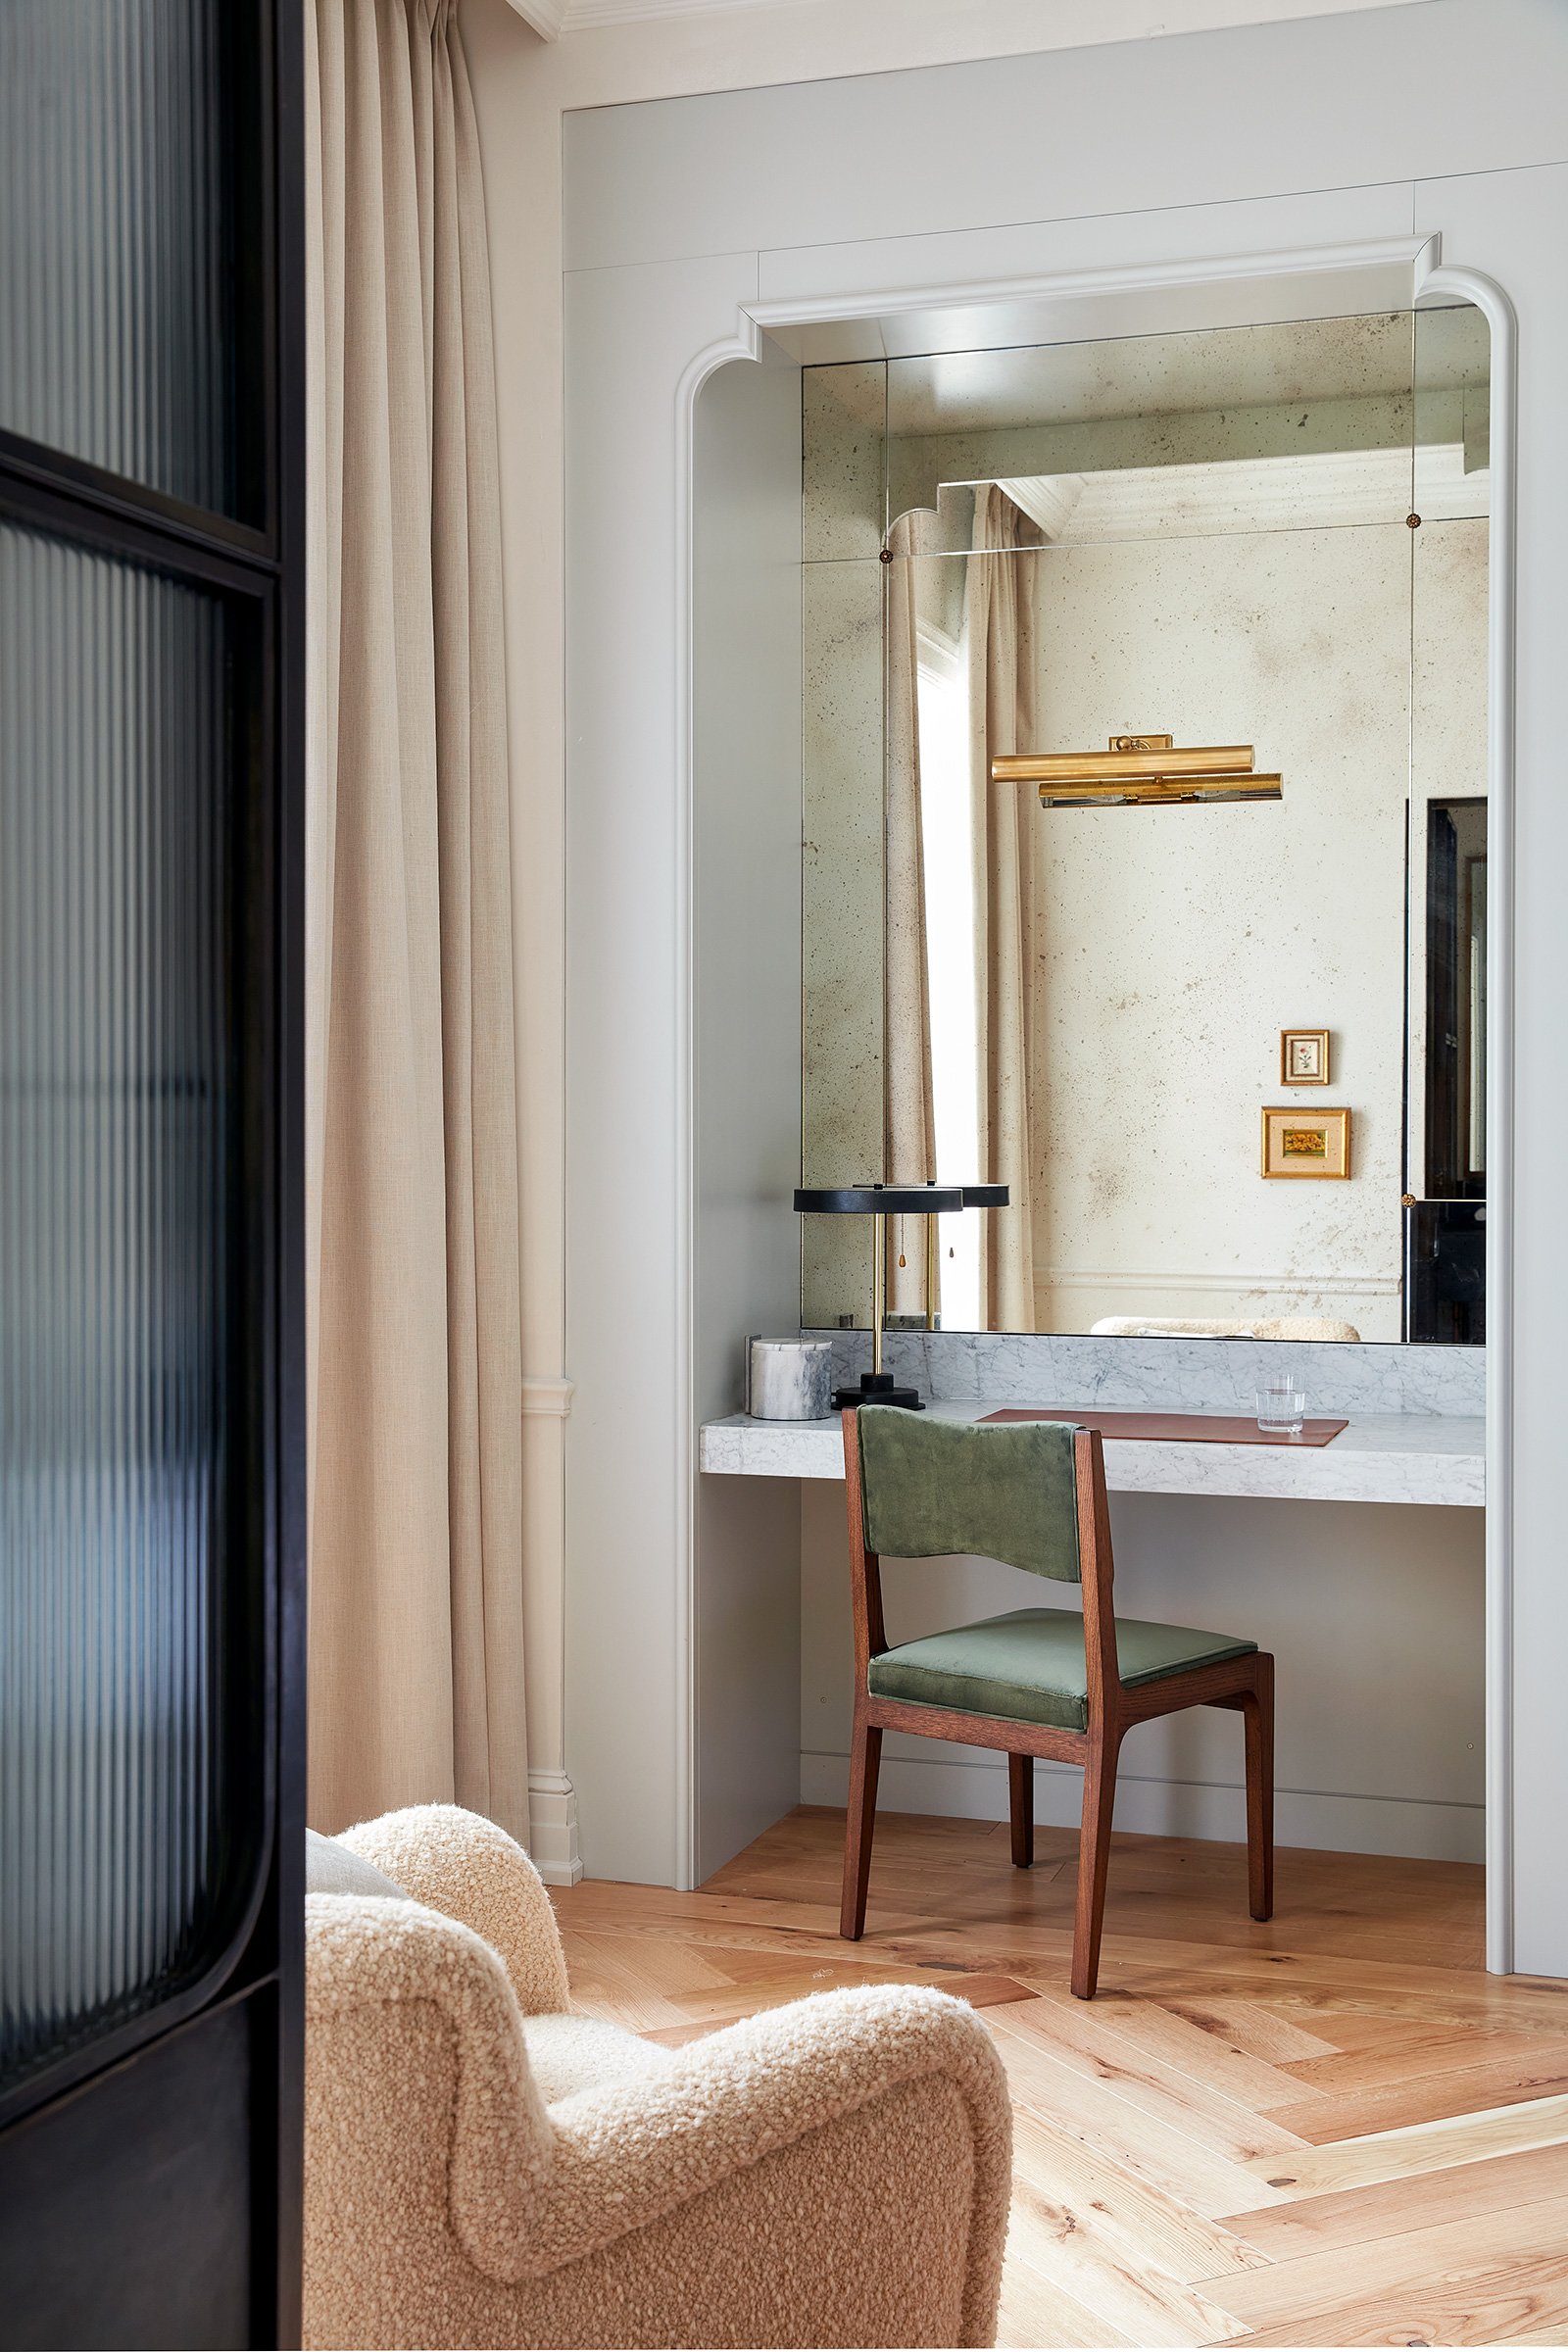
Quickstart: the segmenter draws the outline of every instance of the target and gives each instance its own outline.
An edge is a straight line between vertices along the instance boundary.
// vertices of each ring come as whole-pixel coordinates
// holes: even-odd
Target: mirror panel
[[[803,449],[808,456],[803,469],[803,555],[807,563],[877,559],[883,543],[887,517],[885,483],[887,369],[883,362],[808,368],[803,371]]]
[[[1415,502],[1422,522],[1411,534],[1411,733],[1409,1004],[1404,1278],[1408,1339],[1475,1345],[1485,1340],[1488,862],[1489,348],[1485,321],[1472,308],[1417,311],[1414,320],[1418,420]]]
[[[1484,316],[1469,305],[1419,310],[1412,315],[1415,441],[1412,509],[1427,522],[1488,516],[1490,509],[1490,336]]]
[[[1411,316],[1403,313],[1037,349],[940,355],[887,363],[888,514],[928,508],[938,514],[938,544],[950,553],[973,549],[974,485],[1002,481],[1050,541],[1085,540],[1401,521],[1410,508],[1415,416]],[[1452,376],[1459,358],[1433,356],[1434,370]]]
[[[1476,313],[1448,311],[806,370],[804,452],[808,549],[864,548],[876,482],[891,519],[876,555],[807,560],[804,1173],[806,1183],[1005,1181],[1010,1206],[896,1226],[889,1254],[889,1318],[946,1328],[1064,1332],[1161,1324],[1370,1340],[1481,1337],[1479,1311],[1412,1329],[1420,1252],[1473,1282],[1485,1083],[1485,928],[1486,335]],[[803,1221],[803,1320],[813,1328],[867,1319],[868,1238],[851,1219]],[[1109,746],[1128,741],[1204,753],[1198,777],[1104,777]],[[1006,754],[1099,756],[1047,787],[992,770]],[[1427,1160],[1463,1205],[1472,1242],[1434,1241]],[[1413,525],[1418,482],[1433,511]]]
[[[867,559],[808,563],[803,574],[803,1046],[804,1061],[802,1183],[836,1184],[847,1166],[878,1179],[883,1169],[882,1073],[885,1028],[882,978],[885,921],[883,735],[883,566],[874,553]],[[823,1216],[804,1221],[803,1315],[834,1323],[854,1303],[865,1318],[868,1280],[858,1220]]]

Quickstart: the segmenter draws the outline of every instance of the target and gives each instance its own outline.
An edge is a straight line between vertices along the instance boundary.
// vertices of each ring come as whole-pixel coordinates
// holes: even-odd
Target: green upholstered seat
[[[1025,1609],[909,1642],[870,1659],[867,1687],[873,1695],[1013,1721],[1078,1731],[1088,1728],[1088,1689],[1083,1619],[1076,1610]],[[1116,1628],[1119,1672],[1124,1687],[1138,1687],[1192,1668],[1256,1651],[1256,1642],[1208,1632],[1118,1617]]]

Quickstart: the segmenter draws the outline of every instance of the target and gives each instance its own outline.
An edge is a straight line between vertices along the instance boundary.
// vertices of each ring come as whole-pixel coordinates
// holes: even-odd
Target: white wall
[[[1568,1965],[1568,1887],[1548,1861],[1563,1762],[1553,1662],[1568,1648],[1568,1590],[1557,1569],[1553,1360],[1568,1299],[1555,1227],[1568,1109],[1559,1084],[1553,977],[1568,808],[1555,788],[1557,630],[1568,530],[1568,459],[1556,428],[1568,345],[1559,288],[1568,189],[1560,108],[1568,26],[1541,0],[1429,0],[1429,5],[1161,42],[639,108],[612,108],[572,124],[569,268],[597,322],[573,356],[574,435],[594,442],[605,480],[586,516],[618,517],[616,582],[573,659],[570,798],[629,741],[651,746],[635,793],[659,805],[596,844],[644,866],[654,885],[577,906],[569,954],[574,993],[593,957],[613,953],[630,988],[665,989],[647,1030],[667,1069],[679,1018],[679,900],[660,887],[661,844],[677,834],[684,788],[674,722],[677,388],[693,358],[760,298],[1027,278],[1046,272],[1440,231],[1447,259],[1493,272],[1521,312],[1520,724],[1518,961],[1521,977],[1518,1242],[1525,1264],[1514,1369],[1542,1374],[1520,1386],[1515,1467],[1494,1502],[1517,1531],[1517,1956],[1531,1969]],[[554,119],[564,99],[628,94],[571,83],[568,60],[539,81],[497,43],[480,62],[502,378],[514,390],[505,492],[514,723],[520,790],[518,888],[561,871],[552,752],[561,640],[550,566],[561,397],[553,363],[554,272],[537,240],[556,216]],[[570,1606],[605,1596],[581,1553],[620,1546],[626,1622],[591,1616],[575,1636],[603,1645],[596,1712],[567,1729],[586,1764],[609,1720],[646,1692],[645,1788],[599,1798],[630,1808],[604,1847],[611,1866],[658,1880],[675,1853],[673,1706],[664,1696],[667,1652],[640,1636],[674,1617],[690,1577],[669,1451],[691,1441],[673,1413],[648,1434],[645,1396],[623,1417],[612,1366],[631,1344],[673,1363],[674,1295],[635,1270],[618,1291],[592,1281],[574,1301],[570,1357],[584,1396],[605,1395],[572,1476]],[[546,1093],[561,1063],[562,909],[548,889],[519,972],[523,1054]],[[674,1186],[681,1104],[628,1097],[622,1153]],[[560,1332],[561,1301],[544,1221],[529,1248],[529,1331]],[[771,22],[761,51],[729,53],[713,75],[799,69]],[[610,1227],[608,1182],[573,1157],[569,1182],[585,1218]],[[621,1063],[572,1069],[609,1132]],[[664,25],[642,53],[651,77],[677,74]],[[858,20],[839,56],[851,73],[869,62]],[[549,1171],[549,1101],[532,1140]],[[1057,304],[1058,332],[1094,304]],[[618,1518],[595,1497],[621,1481]],[[902,12],[888,12],[878,37],[891,43]]]
[[[702,946],[693,976],[694,1095],[701,1107],[692,1179],[693,1395],[701,1418],[732,1410],[741,1384],[745,1335],[797,1328],[800,1240],[790,1202],[800,1151],[800,944],[801,632],[800,370],[741,364],[721,368],[707,381],[696,405],[694,458],[694,931]],[[693,1770],[695,1874],[703,1878],[792,1806],[797,1786],[799,1496],[795,1486],[699,1479],[696,1490],[691,1688],[701,1738]]]
[[[669,95],[1067,46],[1095,37],[1145,40],[1169,24],[1224,24],[1290,14],[1298,0],[1111,0],[1087,19],[1079,0],[973,0],[959,13],[946,0],[759,0],[737,10],[609,24],[546,45],[505,0],[462,0],[462,27],[473,80],[486,191],[501,431],[501,506],[512,790],[524,1375],[522,1408],[527,1703],[534,1856],[552,1882],[581,1874],[575,1791],[565,1761],[565,1419],[572,1401],[565,1332],[566,1117],[565,944],[564,489],[563,126],[571,110]]]

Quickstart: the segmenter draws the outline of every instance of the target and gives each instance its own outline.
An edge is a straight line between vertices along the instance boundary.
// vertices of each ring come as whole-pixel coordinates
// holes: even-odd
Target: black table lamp
[[[872,1366],[857,1387],[836,1392],[833,1400],[836,1409],[872,1402],[917,1410],[924,1408],[917,1389],[899,1386],[883,1368],[883,1336],[887,1241],[886,1218],[891,1215],[922,1215],[930,1219],[967,1207],[1007,1205],[1007,1188],[1004,1185],[873,1185],[845,1188],[801,1188],[793,1194],[796,1211],[813,1214],[870,1214],[874,1220],[872,1314]],[[928,1236],[935,1235],[935,1223],[928,1223]]]

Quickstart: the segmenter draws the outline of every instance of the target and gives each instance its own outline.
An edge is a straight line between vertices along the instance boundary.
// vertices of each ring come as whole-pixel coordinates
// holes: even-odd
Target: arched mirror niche
[[[802,378],[804,607],[803,1181],[1005,1183],[1009,1204],[894,1228],[885,1304],[893,1328],[1482,1344],[1485,1338],[1489,349],[1482,314],[1456,306],[1093,342],[806,367]],[[857,1219],[803,1220],[802,1323],[819,1329],[866,1321],[865,1237]]]

